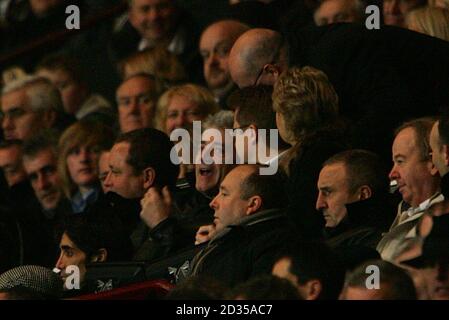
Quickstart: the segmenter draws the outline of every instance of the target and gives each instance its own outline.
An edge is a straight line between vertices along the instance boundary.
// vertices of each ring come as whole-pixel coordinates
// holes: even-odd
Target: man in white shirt
[[[436,203],[443,201],[444,197],[439,193],[440,185],[440,176],[436,167],[432,162],[429,140],[430,134],[434,121],[427,118],[421,118],[406,123],[397,129],[392,149],[393,162],[394,164],[389,176],[391,180],[397,180],[398,190],[402,196],[402,202],[399,204],[397,216],[392,225],[389,232],[384,235],[377,248],[383,259],[392,261],[396,259],[402,252],[406,248],[408,241],[416,236],[416,226],[420,218],[429,207]]]

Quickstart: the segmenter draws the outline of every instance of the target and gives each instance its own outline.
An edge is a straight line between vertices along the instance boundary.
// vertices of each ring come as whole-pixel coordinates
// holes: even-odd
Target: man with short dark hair
[[[231,286],[244,281],[258,274],[270,273],[275,254],[287,243],[287,239],[290,235],[290,228],[286,217],[282,210],[286,204],[284,191],[284,175],[279,172],[273,175],[261,175],[259,171],[260,166],[254,165],[241,165],[229,172],[221,184],[219,193],[209,205],[215,210],[214,221],[216,232],[205,248],[196,255],[191,264],[190,275],[210,275]]]
[[[66,268],[70,266],[78,266],[80,273],[80,287],[82,288],[86,272],[86,264],[92,263],[126,261],[130,260],[132,251],[132,246],[130,241],[118,220],[100,213],[96,214],[92,211],[84,215],[74,215],[67,219],[61,228],[59,236],[59,242],[60,254],[55,266],[59,269],[62,280],[66,281],[67,277]]]
[[[406,271],[391,263],[381,260],[372,260],[364,263],[349,273],[346,278],[344,287],[340,297],[341,300],[416,300],[417,298],[415,287],[411,278]],[[373,270],[377,270],[375,274],[379,274],[379,288],[367,288],[367,277]]]
[[[317,186],[319,191],[316,203],[316,209],[322,213],[326,222],[325,234],[329,244],[334,247],[360,245],[375,248],[381,236],[382,231],[386,230],[393,219],[394,207],[389,205],[388,190],[389,186],[386,169],[377,155],[371,152],[363,150],[350,150],[336,154],[325,162],[319,176]]]
[[[344,269],[339,260],[337,255],[326,244],[319,242],[301,242],[290,244],[288,249],[280,255],[273,266],[272,273],[274,275],[289,280],[297,289],[302,298],[306,300],[324,300],[337,299],[343,285],[344,275]]]
[[[147,261],[166,256],[183,247],[193,244],[194,237],[186,235],[181,229],[172,206],[171,193],[174,188],[179,171],[179,167],[173,163],[170,157],[173,145],[166,134],[158,130],[150,128],[145,128],[120,135],[112,148],[109,158],[109,172],[104,183],[108,189],[126,200],[140,205],[132,207],[126,214],[122,214],[122,219],[128,220],[125,224],[133,224],[129,220],[140,214],[141,221],[134,225],[131,236],[135,250],[134,259]],[[139,212],[132,212],[135,208]]]
[[[274,89],[270,86],[261,85],[256,87],[251,87],[239,89],[232,93],[228,99],[228,106],[234,110],[234,129],[241,129],[248,138],[249,142],[245,144],[238,138],[235,146],[237,154],[243,156],[242,163],[248,163],[249,159],[249,152],[253,146],[254,154],[257,150],[257,156],[262,154],[265,158],[264,162],[269,165],[275,161],[279,162],[281,155],[287,150],[288,146],[285,142],[276,135],[276,140],[272,139],[272,130],[277,129],[276,122],[276,114],[273,110],[273,102],[271,97]],[[259,129],[265,130],[265,135],[260,134]],[[255,157],[257,162],[262,163],[263,160]],[[265,154],[259,151],[265,149]],[[276,144],[272,144],[275,140]]]
[[[22,162],[22,142],[18,140],[11,140],[7,141],[0,142],[0,168],[5,178],[9,188],[25,180],[26,180],[26,173],[23,167]]]

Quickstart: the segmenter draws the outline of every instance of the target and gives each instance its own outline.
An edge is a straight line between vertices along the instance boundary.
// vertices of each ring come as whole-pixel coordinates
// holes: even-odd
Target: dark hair
[[[132,245],[122,226],[117,220],[107,216],[99,215],[90,212],[82,215],[73,215],[66,218],[60,232],[60,239],[64,233],[86,256],[89,261],[93,255],[97,254],[100,249],[104,248],[107,252],[107,262],[120,261],[127,261],[131,259],[132,251]]]
[[[11,147],[16,146],[20,148],[22,148],[23,144],[24,143],[20,140],[15,139],[11,140],[8,140],[0,141],[0,149],[7,149]]]
[[[165,298],[167,300],[218,300],[223,299],[225,294],[228,289],[223,283],[216,279],[209,276],[201,275],[197,275],[187,279],[178,285],[173,289],[169,291]]]
[[[39,62],[36,68],[37,71],[44,69],[52,71],[62,70],[64,72],[70,75],[73,80],[78,83],[84,83],[86,78],[85,74],[86,74],[85,70],[82,67],[82,63],[72,56],[58,53],[56,54],[52,54],[45,57]]]
[[[240,284],[228,293],[228,299],[233,299],[242,298],[246,300],[302,300],[302,299],[296,287],[288,280],[271,275],[260,275]]]
[[[179,167],[172,162],[170,156],[171,151],[174,145],[173,144],[165,133],[156,129],[150,128],[144,128],[121,134],[118,138],[115,143],[126,142],[130,144],[129,154],[126,162],[133,168],[134,174],[138,175],[146,168],[151,167],[156,171],[155,185],[162,187],[163,186],[172,186],[175,184],[179,171]]]
[[[343,286],[344,280],[344,269],[338,256],[329,246],[321,242],[294,242],[289,245],[277,261],[284,258],[290,260],[290,268],[289,272],[297,276],[299,284],[304,285],[309,281],[315,279],[320,281],[322,288],[318,299],[337,299]]]
[[[226,104],[232,109],[239,110],[236,113],[236,119],[240,125],[244,126],[253,124],[262,129],[273,129],[277,128],[276,125],[275,113],[273,109],[273,105],[271,96],[273,91],[272,86],[259,86],[255,87],[248,87],[234,91],[229,97]]]
[[[383,291],[383,300],[417,300],[416,290],[413,281],[406,271],[389,262],[380,259],[378,260],[371,260],[364,263],[355,269],[346,276],[345,285],[345,289],[348,287],[366,287],[367,273],[366,274],[367,267],[373,265],[378,267],[380,272],[380,287],[387,290]]]
[[[388,171],[380,157],[376,154],[370,151],[358,149],[349,150],[338,153],[327,160],[323,165],[323,168],[325,166],[342,163],[345,167],[347,176],[346,176],[349,186],[349,191],[352,193],[356,192],[358,188],[364,185],[368,185],[374,194],[388,192],[389,185],[388,176]]]
[[[44,131],[38,135],[31,138],[24,143],[23,148],[23,157],[33,158],[42,151],[50,149],[56,157],[58,153],[57,150],[57,136],[54,132],[50,131]]]
[[[275,174],[271,175],[261,175],[259,171],[260,168],[265,167],[262,165],[254,165],[254,171],[250,174],[242,181],[240,186],[241,192],[240,199],[246,200],[253,196],[257,195],[262,198],[262,209],[264,210],[278,208],[284,208],[288,203],[288,201],[285,193],[286,175],[279,167]]]
[[[436,119],[429,117],[420,118],[416,119],[406,122],[399,127],[395,131],[395,137],[403,130],[411,127],[414,131],[416,140],[416,146],[419,150],[421,160],[426,161],[431,161],[431,149],[429,140],[430,138],[430,133],[434,123]]]

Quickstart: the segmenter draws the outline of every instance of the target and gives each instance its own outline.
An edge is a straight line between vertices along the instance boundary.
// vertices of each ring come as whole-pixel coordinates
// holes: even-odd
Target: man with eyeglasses
[[[1,110],[0,117],[5,140],[26,140],[45,128],[50,128],[57,124],[58,113],[62,108],[62,103],[60,95],[56,88],[47,80],[39,77],[30,76],[15,81],[5,86],[2,91],[1,98]]]
[[[264,29],[256,28],[246,32],[238,38],[231,50],[229,57],[229,68],[231,76],[234,82],[241,88],[260,85],[273,85],[281,73],[288,67],[287,58],[287,48],[280,33],[269,29]]]
[[[118,108],[120,131],[124,133],[139,129],[153,127],[156,103],[159,95],[158,85],[155,78],[149,74],[139,73],[124,80],[120,86],[118,87],[116,96]]]

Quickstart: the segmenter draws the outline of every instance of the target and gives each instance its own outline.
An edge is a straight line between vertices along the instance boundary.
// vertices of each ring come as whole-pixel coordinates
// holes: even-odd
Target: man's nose
[[[41,174],[39,174],[37,178],[37,188],[40,190],[44,190],[49,188],[50,184],[48,179],[45,175]]]

